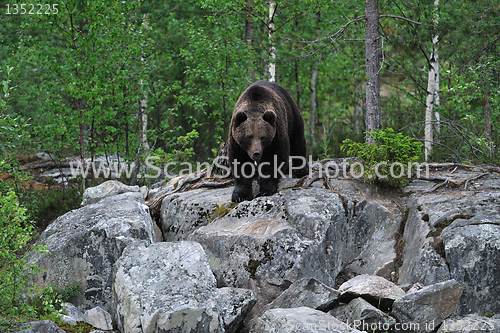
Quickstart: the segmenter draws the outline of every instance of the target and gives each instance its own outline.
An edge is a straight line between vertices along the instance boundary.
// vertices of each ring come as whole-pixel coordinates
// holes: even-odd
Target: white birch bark
[[[440,129],[440,117],[439,112],[435,111],[435,107],[439,105],[440,102],[439,97],[439,73],[438,50],[438,46],[439,37],[436,33],[432,41],[432,50],[429,61],[429,67],[425,118],[425,138],[424,151],[425,161],[428,161],[430,156],[432,153],[432,149],[434,137],[434,132],[439,133]],[[434,24],[437,25],[439,0],[435,0],[434,3]],[[436,126],[433,126],[433,122],[435,122]]]
[[[276,49],[274,43],[274,28],[275,30],[274,18],[276,6],[276,2],[273,0],[271,0],[269,4],[269,34],[268,36],[271,47],[269,53],[268,76],[268,82],[276,82],[276,61],[275,63],[276,55]]]
[[[139,122],[141,128],[139,128],[140,134],[139,136],[141,141],[140,143],[145,151],[149,151],[150,149],[147,138],[147,130],[148,120],[147,111],[148,99],[146,91],[144,89],[144,79],[141,78],[140,81],[141,90],[143,91],[143,98],[140,102],[140,109],[138,113],[138,117],[140,117]],[[147,27],[147,14],[144,14],[143,19],[144,20],[143,25]],[[144,57],[141,56],[141,62],[144,63],[145,61]]]

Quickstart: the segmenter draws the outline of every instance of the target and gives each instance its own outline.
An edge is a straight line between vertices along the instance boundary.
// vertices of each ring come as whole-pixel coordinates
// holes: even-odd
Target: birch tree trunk
[[[428,82],[426,103],[425,124],[425,138],[424,151],[425,161],[428,161],[432,153],[432,149],[434,137],[434,132],[439,133],[440,129],[440,117],[439,112],[435,111],[435,107],[438,106],[440,102],[439,97],[439,77],[438,46],[439,37],[437,33],[433,36],[432,45],[432,51],[430,55],[429,62]],[[439,0],[434,0],[434,24],[437,25]],[[437,126],[432,126],[434,121]]]
[[[144,88],[144,79],[141,77],[140,82],[141,89],[143,92],[143,98],[140,103],[140,109],[138,115],[140,119],[139,120],[140,127],[139,130],[140,143],[145,151],[149,151],[150,149],[147,138],[147,134],[148,118],[147,113],[148,97],[146,92]],[[147,27],[148,24],[147,19],[147,14],[143,14],[143,26]],[[144,64],[145,60],[141,55],[141,63]]]
[[[132,178],[130,182],[131,185],[135,185],[139,176],[140,169],[141,165],[142,155],[150,150],[150,147],[148,143],[147,136],[148,118],[147,113],[148,97],[146,92],[144,88],[144,80],[142,77],[139,82],[141,90],[143,93],[143,98],[139,102],[137,110],[136,116],[138,120],[138,143],[139,145],[136,157],[136,162]],[[143,25],[147,27],[147,14],[143,14]],[[144,64],[146,60],[141,55],[141,63]]]
[[[276,82],[276,61],[275,63],[276,55],[276,49],[274,43],[274,33],[275,27],[274,18],[276,6],[276,0],[271,0],[269,4],[269,19],[268,24],[269,34],[268,36],[270,44],[269,58],[268,71],[268,82]]]
[[[368,81],[366,87],[366,132],[370,132],[381,128],[380,86],[379,77],[380,66],[379,43],[380,36],[379,33],[379,23],[378,0],[365,0],[366,29],[365,32],[365,60],[366,70],[368,77]],[[367,136],[366,142],[373,142],[373,140]]]
[[[139,133],[140,143],[145,152],[150,150],[147,138],[147,130],[148,122],[147,107],[148,101],[147,94],[144,90],[143,98],[140,102],[140,107],[138,111],[139,129]],[[144,87],[144,81],[142,78],[140,81],[141,89],[145,88]],[[145,61],[142,57],[140,61]]]

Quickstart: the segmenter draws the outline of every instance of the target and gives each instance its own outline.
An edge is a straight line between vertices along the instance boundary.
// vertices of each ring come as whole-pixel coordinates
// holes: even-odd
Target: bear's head
[[[259,110],[253,110],[253,108],[244,107],[240,108],[233,114],[232,125],[232,135],[236,143],[247,153],[250,158],[258,164],[261,160],[265,149],[270,145],[274,138],[276,133],[276,113],[272,110],[262,110],[263,105],[259,105]]]

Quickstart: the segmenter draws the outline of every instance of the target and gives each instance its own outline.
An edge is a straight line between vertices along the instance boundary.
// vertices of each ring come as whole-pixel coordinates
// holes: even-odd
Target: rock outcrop
[[[83,293],[74,301],[81,313],[99,306],[111,314],[113,327],[122,332],[246,332],[313,332],[322,330],[321,322],[339,332],[357,332],[366,329],[383,332],[386,326],[395,331],[440,332],[468,332],[467,327],[482,325],[492,332],[498,332],[498,318],[482,317],[500,312],[500,265],[500,179],[496,174],[470,168],[457,172],[436,171],[437,179],[449,178],[447,188],[425,180],[415,180],[401,190],[386,189],[351,179],[309,180],[305,189],[297,179],[283,179],[278,194],[231,205],[232,188],[204,189],[188,189],[203,176],[181,176],[150,191],[146,202],[146,191],[110,183],[96,191],[95,202],[61,216],[42,233],[36,244],[47,245],[48,253],[32,254],[29,259],[47,271],[36,276],[37,285],[67,286],[77,281],[83,288]],[[354,325],[353,312],[359,313],[358,322],[369,326]],[[376,323],[384,325],[382,330],[372,327]],[[411,323],[421,325],[417,330]]]
[[[194,231],[188,238],[201,244],[207,253],[219,286],[230,286],[255,290],[258,299],[255,311],[273,300],[294,282],[305,277],[312,277],[328,285],[333,285],[345,255],[345,232],[347,227],[345,214],[341,199],[337,194],[313,188],[309,190],[301,189],[289,189],[271,197],[261,197],[241,203],[224,216],[216,219],[211,223]]]
[[[148,332],[223,332],[223,324],[219,316],[217,305],[216,281],[210,269],[205,253],[199,244],[192,242],[165,242],[152,244],[137,243],[126,248],[123,254],[116,264],[115,280],[113,286],[113,307],[118,329],[123,333]]]
[[[125,247],[139,240],[153,243],[155,239],[153,224],[149,211],[142,194],[135,192],[131,192],[105,198],[100,201],[69,212],[57,219],[46,228],[34,245],[46,245],[48,253],[33,254],[29,257],[30,261],[38,264],[44,271],[37,275],[35,281],[37,286],[50,285],[57,288],[63,288],[77,282],[83,289],[83,293],[77,301],[77,305],[83,305],[88,308],[100,306],[106,311],[110,312],[111,288],[113,280],[113,266],[120,257]]]

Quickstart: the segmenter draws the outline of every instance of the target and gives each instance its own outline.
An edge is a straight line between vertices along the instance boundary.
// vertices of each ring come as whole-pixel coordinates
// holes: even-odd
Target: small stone
[[[363,298],[374,306],[384,311],[389,310],[394,302],[396,300],[404,296],[405,292],[399,287],[393,283],[379,276],[363,274],[355,277],[342,284],[339,288],[339,292],[341,293],[340,301],[346,303],[350,302],[354,298],[362,297]]]
[[[84,315],[85,322],[99,329],[106,330],[112,330],[113,328],[112,324],[111,315],[102,308],[98,306],[94,308],[86,311]]]
[[[253,290],[237,288],[226,287],[217,289],[217,302],[219,313],[223,320],[225,331],[227,333],[233,333],[238,331],[248,313],[252,308],[256,302],[256,296]]]
[[[375,307],[363,299],[361,298],[357,298],[349,302],[348,306],[343,306],[335,309],[329,312],[331,315],[345,323],[351,323],[361,330],[372,332],[384,332],[388,331],[396,324],[396,320]]]
[[[85,190],[83,196],[81,206],[85,206],[99,201],[104,198],[124,193],[131,192],[139,192],[140,190],[138,186],[129,186],[115,180],[109,180],[99,185],[94,187],[90,187]]]
[[[275,300],[263,308],[262,313],[273,308],[295,308],[304,306],[326,312],[333,308],[334,304],[338,303],[339,292],[329,287],[323,283],[313,278],[303,278],[293,284],[276,298]]]
[[[66,312],[66,316],[73,318],[76,322],[80,322],[84,321],[83,313],[80,311],[79,311],[77,307],[70,303],[66,303],[62,305],[62,309]]]
[[[66,333],[65,331],[60,328],[53,322],[49,320],[42,320],[44,321],[29,322],[21,324],[19,330],[15,333]]]
[[[64,323],[71,325],[76,325],[77,323],[77,321],[73,318],[69,316],[63,314],[59,314],[59,316]]]

